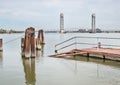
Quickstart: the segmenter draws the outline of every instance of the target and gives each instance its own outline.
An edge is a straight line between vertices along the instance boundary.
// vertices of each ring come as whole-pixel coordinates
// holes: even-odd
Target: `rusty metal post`
[[[2,39],[0,39],[0,51],[3,51],[2,45],[3,43],[2,44]]]

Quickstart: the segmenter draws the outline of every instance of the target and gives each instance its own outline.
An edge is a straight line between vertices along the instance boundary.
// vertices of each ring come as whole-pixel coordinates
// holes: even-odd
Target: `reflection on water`
[[[44,45],[41,45],[41,50],[36,50],[36,57],[38,57],[43,56],[44,52]]]
[[[25,77],[26,81],[26,85],[35,85],[36,81],[35,70],[35,58],[28,59],[22,58],[24,69]],[[41,50],[36,50],[36,60],[39,60],[42,55],[43,57],[44,51],[44,46],[43,44]]]
[[[92,58],[88,57],[90,58],[81,56],[67,57],[68,56],[64,57],[65,60],[60,60],[59,62],[62,64],[71,71],[75,73],[76,74],[80,73],[79,72],[78,68],[79,70],[79,64],[78,66],[79,62],[88,63],[86,62],[90,63],[94,63],[95,66],[96,64],[95,68],[96,66],[95,71],[96,69],[95,73],[97,78],[99,78],[101,75],[101,68],[105,67],[103,66],[109,67],[116,68],[114,69],[119,69],[120,67],[120,62],[108,60],[100,59]],[[64,61],[67,59],[69,62],[69,60],[73,60],[73,66],[71,63]]]
[[[78,61],[92,62],[99,64],[111,66],[120,68],[120,62],[108,60],[100,59],[92,58],[88,57],[90,58],[82,56],[75,56],[73,57],[66,57],[65,59],[77,60]]]
[[[41,50],[36,50],[36,60],[40,60],[41,59],[39,58],[44,56],[44,45],[41,45]]]
[[[28,59],[26,59],[22,58],[24,69],[25,77],[26,81],[26,85],[35,85],[36,80],[35,75],[35,59],[34,58]]]
[[[0,68],[2,66],[3,60],[3,52],[0,52]]]

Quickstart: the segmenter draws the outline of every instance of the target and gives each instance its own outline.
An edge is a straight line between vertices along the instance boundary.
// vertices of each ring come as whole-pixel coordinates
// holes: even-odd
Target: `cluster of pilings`
[[[25,38],[22,38],[21,40],[21,44],[22,56],[26,58],[31,58],[29,57],[34,58],[36,56],[35,52],[35,48],[38,50],[42,49],[41,48],[41,44],[44,44],[44,37],[43,30],[39,30],[38,32],[38,36],[35,42],[35,28],[31,27],[29,28],[27,28],[25,32]],[[35,44],[36,41],[36,46]]]

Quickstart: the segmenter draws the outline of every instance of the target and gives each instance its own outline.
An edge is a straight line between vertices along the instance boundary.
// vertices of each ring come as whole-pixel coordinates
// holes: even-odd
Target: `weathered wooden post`
[[[25,34],[25,39],[22,39],[21,42],[22,44],[21,44],[23,47],[23,53],[25,57],[25,58],[34,57],[35,57],[35,29],[33,27],[29,27],[31,28],[26,29]],[[23,42],[24,42],[25,43],[23,43]]]
[[[36,50],[41,50],[41,30],[39,30],[38,33],[38,37],[36,39]]]
[[[2,65],[3,61],[3,52],[1,50],[0,55],[0,67]]]
[[[2,43],[2,39],[0,39],[0,66],[2,64],[3,58],[3,53],[2,50],[3,52]]]
[[[24,45],[25,39],[23,38],[21,38],[21,47],[22,57],[25,55],[23,49],[24,49]]]
[[[31,57],[35,57],[35,29],[31,27],[30,29],[31,31],[31,41],[30,39],[31,45]]]
[[[45,44],[44,39],[44,34],[42,29],[38,31],[38,36],[36,40],[36,48],[37,50],[41,50],[41,45]]]
[[[21,48],[24,48],[24,44],[25,40],[24,38],[21,38]]]
[[[38,33],[38,38],[40,38],[41,30],[39,30]]]
[[[0,39],[0,51],[3,51],[2,44],[2,39]]]
[[[41,44],[45,44],[44,39],[44,34],[42,29],[41,31]]]
[[[30,32],[29,27],[27,30],[26,28],[25,37],[24,47],[23,51],[25,54],[25,56],[24,54],[25,58],[29,58],[31,56],[30,49]]]
[[[41,38],[36,38],[36,50],[41,50],[40,39]]]

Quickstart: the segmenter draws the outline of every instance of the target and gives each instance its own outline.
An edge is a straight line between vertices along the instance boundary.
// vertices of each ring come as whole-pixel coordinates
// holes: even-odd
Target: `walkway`
[[[107,59],[111,60],[120,61],[120,49],[112,48],[100,48],[92,47],[94,48],[90,48],[78,49],[74,49],[70,51],[62,53],[58,53],[54,55],[51,55],[51,57],[58,57],[73,56],[84,56],[89,57],[100,58]]]

